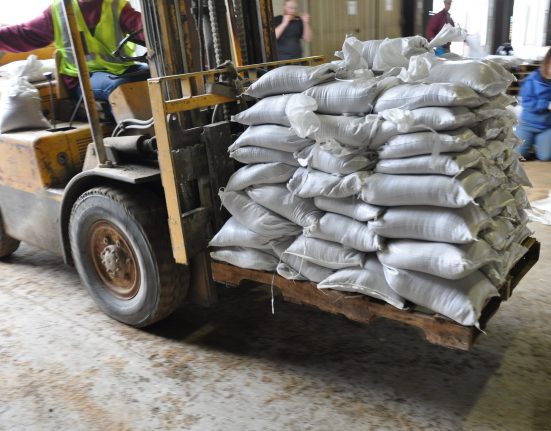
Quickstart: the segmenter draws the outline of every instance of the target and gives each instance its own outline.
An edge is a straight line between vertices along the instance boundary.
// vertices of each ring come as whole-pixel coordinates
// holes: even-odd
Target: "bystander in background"
[[[428,41],[431,41],[440,31],[445,24],[449,24],[455,27],[455,24],[449,12],[452,4],[452,0],[444,0],[444,7],[442,10],[431,17],[428,23],[426,31],[426,37]],[[436,55],[441,56],[445,54],[450,52],[450,47],[451,43],[447,43],[446,45],[440,46],[436,48]]]
[[[277,43],[278,60],[284,60],[293,59],[302,57],[301,39],[309,43],[312,39],[312,31],[310,25],[310,16],[306,13],[297,14],[298,9],[297,2],[293,0],[285,0],[283,10],[283,15],[279,15],[274,18],[275,32]]]

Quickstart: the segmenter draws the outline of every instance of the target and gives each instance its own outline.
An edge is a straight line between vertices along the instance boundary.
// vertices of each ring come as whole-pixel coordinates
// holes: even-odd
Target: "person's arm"
[[[26,23],[4,27],[0,27],[0,51],[15,52],[27,52],[36,49],[46,47],[54,41],[54,33],[51,8],[49,7],[38,17]]]
[[[134,40],[143,42],[145,38],[143,31],[143,22],[141,13],[132,8],[132,7],[128,2],[124,7],[121,12],[120,19],[120,24],[121,28],[124,32],[128,34],[132,33],[136,31],[142,30],[133,37]]]
[[[276,39],[279,39],[287,27],[293,16],[289,15],[282,15],[282,20],[280,24],[276,26],[275,31]]]
[[[525,78],[525,79],[521,85],[521,90],[520,94],[522,102],[522,108],[530,112],[544,112],[549,109],[549,105],[551,101],[541,97],[541,95],[537,94],[533,79],[529,78]]]
[[[309,43],[312,41],[313,35],[312,30],[310,26],[310,15],[306,13],[304,13],[300,15],[303,25],[303,30],[302,37],[305,42]]]

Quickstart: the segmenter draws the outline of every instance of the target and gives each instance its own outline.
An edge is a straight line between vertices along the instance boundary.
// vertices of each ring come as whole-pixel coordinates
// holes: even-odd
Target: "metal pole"
[[[90,126],[98,160],[99,166],[104,166],[113,164],[108,159],[104,145],[101,127],[94,97],[90,82],[90,77],[88,67],[86,61],[84,48],[74,11],[72,0],[63,0],[63,8],[69,36],[70,34],[71,45],[75,56],[81,90]]]

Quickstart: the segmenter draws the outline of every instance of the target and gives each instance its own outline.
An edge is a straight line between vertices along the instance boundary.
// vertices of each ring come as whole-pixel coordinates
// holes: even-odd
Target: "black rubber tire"
[[[8,256],[15,252],[18,248],[20,244],[20,241],[13,238],[6,233],[4,228],[3,219],[0,213],[0,259]]]
[[[81,195],[73,206],[69,226],[69,230],[72,255],[79,275],[93,299],[106,314],[119,321],[135,327],[146,327],[168,316],[183,302],[189,287],[189,271],[187,266],[175,264],[172,253],[165,206],[154,194],[143,190],[136,192],[123,188],[99,187],[90,190]],[[122,299],[113,294],[101,278],[90,251],[89,238],[95,223],[103,223],[108,221],[126,236],[129,246],[136,258],[136,265],[139,269],[139,285],[136,295],[129,299]]]

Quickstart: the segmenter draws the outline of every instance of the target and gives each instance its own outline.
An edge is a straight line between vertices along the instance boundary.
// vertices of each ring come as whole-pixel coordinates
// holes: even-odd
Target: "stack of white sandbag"
[[[476,60],[447,62],[424,55],[411,57],[408,70],[391,69],[376,78],[368,71],[347,70],[343,77],[358,76],[353,80],[336,78],[336,64],[313,67],[286,67],[269,72],[249,88],[248,95],[262,99],[233,119],[249,127],[230,148],[230,155],[248,166],[237,171],[221,194],[222,202],[233,216],[211,242],[213,258],[248,268],[274,270],[286,278],[315,281],[319,287],[366,294],[403,309],[408,301],[467,325],[476,325],[483,307],[504,280],[513,265],[526,251],[520,244],[530,234],[524,210],[528,204],[522,185],[530,184],[513,149],[518,143],[511,129],[514,121],[506,109],[511,100],[503,94],[513,76],[492,63]]]
[[[343,276],[363,277],[362,284],[355,289],[403,308],[406,303],[386,283],[382,266],[376,258],[375,252],[382,248],[381,238],[373,232],[368,223],[382,214],[383,209],[361,201],[357,198],[367,178],[372,174],[378,158],[377,151],[362,143],[364,129],[356,132],[348,127],[349,120],[363,118],[372,111],[377,97],[383,91],[402,82],[390,74],[379,78],[368,72],[355,81],[337,79],[335,65],[324,65],[316,67],[282,67],[266,74],[248,89],[248,95],[261,99],[253,106],[232,119],[249,127],[229,149],[230,156],[246,165],[235,173],[220,194],[222,203],[233,216],[209,244],[216,249],[211,253],[212,257],[245,268],[273,270],[290,279],[344,284]],[[298,136],[290,125],[293,112],[289,110],[289,101],[298,94],[302,97],[296,105],[302,113],[310,114],[316,119],[319,112],[327,122],[325,132],[331,137],[339,137],[338,129],[343,126],[342,132],[347,138],[321,140],[314,137]],[[370,128],[382,122],[376,115]],[[311,104],[305,107],[302,103],[306,100]],[[372,274],[375,267],[378,276]]]
[[[294,196],[287,190],[286,184],[300,165],[293,154],[312,146],[315,142],[307,138],[299,138],[289,127],[290,123],[285,113],[286,103],[292,95],[334,78],[336,66],[324,64],[318,67],[281,67],[269,73],[259,80],[254,87],[255,97],[262,98],[253,107],[235,116],[233,120],[250,127],[229,148],[230,157],[246,165],[234,173],[225,188],[220,191],[221,201],[232,216],[209,244],[217,249],[211,253],[212,258],[246,268],[269,271],[275,271],[280,261],[281,254],[302,231],[318,221],[322,214],[314,205],[312,200]]]

